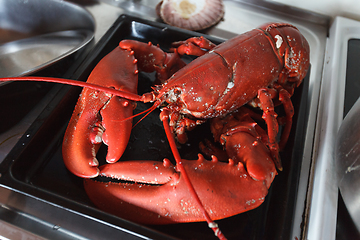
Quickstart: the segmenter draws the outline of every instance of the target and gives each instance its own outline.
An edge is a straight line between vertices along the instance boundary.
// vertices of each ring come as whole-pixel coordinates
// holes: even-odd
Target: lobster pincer
[[[117,161],[121,156],[125,149],[131,133],[132,124],[132,120],[123,120],[130,118],[133,114],[134,104],[132,101],[100,91],[87,88],[84,88],[79,99],[64,136],[62,148],[64,162],[67,168],[74,174],[80,177],[96,177],[99,171],[97,167],[99,164],[96,158],[96,153],[102,142],[108,145],[108,151],[106,159],[109,163]],[[117,47],[100,61],[91,73],[87,82],[110,88],[117,89],[133,93],[137,93],[137,69],[134,56],[129,51],[123,50]]]
[[[62,147],[64,162],[67,168],[74,174],[80,177],[96,177],[99,172],[97,167],[99,164],[96,158],[96,154],[102,142],[108,145],[108,152],[106,158],[107,163],[113,163],[119,160],[126,148],[131,133],[133,110],[136,107],[134,102],[125,98],[120,97],[95,89],[84,88],[79,99],[66,131]],[[176,71],[186,65],[181,59],[179,54],[175,51],[174,53],[166,53],[156,46],[131,40],[122,40],[118,46],[101,60],[92,71],[87,82],[101,86],[135,94],[137,94],[138,74],[139,70],[147,72],[151,72],[156,71],[158,81],[163,81]]]

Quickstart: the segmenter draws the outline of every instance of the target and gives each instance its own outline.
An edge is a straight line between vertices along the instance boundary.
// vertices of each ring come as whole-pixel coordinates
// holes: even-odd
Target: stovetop
[[[356,21],[340,17],[337,17],[332,25],[330,29],[324,65],[324,72],[322,81],[316,131],[315,137],[313,163],[312,169],[313,173],[313,184],[309,192],[312,192],[310,200],[311,204],[309,223],[314,223],[313,227],[309,234],[315,239],[359,239],[359,233],[352,221],[348,213],[338,189],[338,181],[336,173],[334,153],[336,136],[343,119],[349,111],[360,95],[360,91],[358,63],[360,44],[360,23]],[[336,226],[336,236],[334,234]]]

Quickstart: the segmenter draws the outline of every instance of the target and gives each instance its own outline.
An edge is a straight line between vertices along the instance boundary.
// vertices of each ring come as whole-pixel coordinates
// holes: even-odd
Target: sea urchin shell
[[[201,30],[209,27],[219,22],[222,18],[224,14],[224,8],[222,0],[163,0],[158,4],[157,9],[158,14],[164,22],[170,25],[186,29],[193,30]]]

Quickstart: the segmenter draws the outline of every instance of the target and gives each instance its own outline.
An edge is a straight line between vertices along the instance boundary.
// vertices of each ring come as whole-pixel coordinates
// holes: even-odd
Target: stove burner
[[[346,72],[345,99],[344,102],[344,110],[343,117],[345,117],[348,112],[360,96],[360,73],[359,69],[360,43],[360,39],[350,39],[348,42],[347,65]]]

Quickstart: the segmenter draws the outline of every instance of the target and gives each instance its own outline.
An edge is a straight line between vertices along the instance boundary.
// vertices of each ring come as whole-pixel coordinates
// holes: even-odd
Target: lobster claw
[[[277,172],[270,151],[262,140],[256,129],[256,123],[246,116],[240,122],[236,120],[237,128],[233,127],[231,119],[219,122],[223,127],[221,137],[224,138],[227,156],[232,157],[226,162],[222,162],[213,156],[211,161],[206,160],[200,153],[197,160],[186,160],[182,159],[180,163],[185,170],[202,204],[213,220],[229,217],[258,207],[264,201],[270,186]],[[132,221],[144,224],[166,224],[178,222],[190,222],[205,221],[204,214],[198,209],[198,204],[191,195],[184,175],[179,170],[179,165],[173,166],[166,158],[163,163],[154,161],[123,161],[102,166],[100,175],[105,178],[97,179],[84,179],[84,187],[90,199],[96,206],[105,211]],[[113,181],[114,178],[121,181]]]
[[[132,117],[134,105],[131,101],[100,91],[84,88],[82,92],[66,130],[62,148],[64,162],[67,168],[74,174],[80,177],[96,177],[99,173],[97,166],[99,165],[96,154],[102,142],[108,145],[108,152],[106,158],[107,162],[112,163],[118,160],[123,153],[126,147],[130,136],[132,124],[131,120],[124,120]],[[100,61],[96,66],[90,75],[87,82],[134,93],[137,93],[137,72],[136,61],[133,55],[129,51],[123,50],[117,47]]]
[[[112,164],[101,166],[100,176],[107,176],[110,180],[104,182],[93,179],[84,179],[84,186],[88,196],[95,205],[105,211],[132,221],[144,224],[166,224],[178,222],[190,222],[205,221],[203,214],[198,210],[198,206],[190,194],[184,179],[180,172],[167,159],[162,162],[150,161],[123,161]],[[269,178],[262,180],[255,180],[249,176],[243,164],[234,164],[233,160],[227,163],[221,162],[214,158],[210,161],[206,160],[200,154],[198,160],[181,160],[187,172],[196,192],[213,220],[225,218],[258,207],[264,200],[275,174],[269,173]],[[122,182],[115,182],[113,178],[117,178]]]

